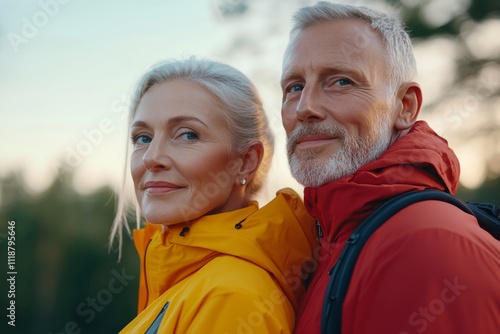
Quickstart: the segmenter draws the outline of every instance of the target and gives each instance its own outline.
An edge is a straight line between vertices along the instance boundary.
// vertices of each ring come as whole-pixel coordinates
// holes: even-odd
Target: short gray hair
[[[386,14],[366,7],[332,3],[325,1],[321,1],[313,5],[300,8],[293,16],[293,25],[290,35],[291,39],[308,27],[321,22],[325,22],[352,19],[359,19],[368,22],[374,30],[380,33],[385,44],[388,56],[387,61],[389,71],[388,75],[391,86],[394,90],[403,83],[412,81],[416,78],[417,69],[411,39],[404,25],[397,19]]]
[[[129,116],[129,124],[131,123],[141,99],[150,88],[156,85],[175,80],[182,80],[197,83],[209,90],[219,101],[221,106],[220,110],[229,128],[233,138],[232,147],[236,152],[242,152],[257,141],[263,143],[264,152],[262,161],[253,179],[246,186],[246,196],[250,197],[254,195],[261,189],[270,167],[274,151],[274,136],[272,132],[258,92],[252,82],[240,71],[226,64],[207,59],[192,56],[188,58],[179,60],[168,60],[152,66],[142,77],[137,84],[131,100]],[[118,236],[120,256],[121,256],[122,232],[124,226],[129,230],[126,217],[126,201],[122,193],[118,201],[117,210],[110,236],[110,246],[116,236]],[[136,207],[136,218],[138,227],[140,217]]]

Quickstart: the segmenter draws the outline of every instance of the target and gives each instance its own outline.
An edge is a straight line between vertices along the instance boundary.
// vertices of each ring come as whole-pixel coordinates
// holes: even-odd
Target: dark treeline
[[[119,263],[117,252],[108,252],[108,236],[115,209],[115,197],[111,188],[106,187],[88,195],[81,195],[72,188],[70,174],[60,175],[46,191],[35,195],[27,192],[20,174],[12,174],[1,180],[1,201],[0,214],[2,225],[0,232],[1,263],[3,268],[7,267],[7,250],[8,222],[15,221],[15,297],[7,298],[7,286],[2,283],[2,311],[1,333],[116,333],[133,318],[136,312],[139,262],[131,238],[125,237],[123,258]],[[5,314],[11,300],[15,300],[15,327],[10,326]],[[9,271],[3,269],[3,276]],[[9,277],[3,277],[3,283]]]
[[[0,180],[1,198],[0,216],[2,223],[0,234],[0,244],[3,264],[7,264],[7,226],[9,221],[15,221],[15,268],[17,272],[15,284],[15,327],[8,326],[4,316],[1,333],[116,333],[134,317],[136,310],[139,263],[131,239],[125,236],[123,258],[120,263],[116,252],[107,253],[108,236],[115,209],[115,197],[111,188],[105,187],[87,195],[80,194],[73,189],[70,174],[60,175],[45,192],[33,195],[26,191],[21,174],[15,173]],[[500,178],[489,181],[477,190],[460,189],[459,195],[466,200],[495,202],[500,205]],[[2,296],[2,309],[6,310],[9,300]],[[2,295],[6,296],[7,291],[1,291]]]

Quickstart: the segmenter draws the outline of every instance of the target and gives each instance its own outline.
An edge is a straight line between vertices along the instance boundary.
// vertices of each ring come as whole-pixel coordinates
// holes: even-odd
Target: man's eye
[[[344,86],[352,84],[350,83],[352,82],[348,79],[344,78],[337,80],[334,82],[334,85],[340,86]]]
[[[293,93],[298,92],[303,90],[304,86],[301,84],[295,84],[291,86],[290,85],[289,92]]]
[[[138,136],[133,136],[132,139],[133,144],[147,144],[151,142],[152,140],[153,139],[146,135],[136,135]]]

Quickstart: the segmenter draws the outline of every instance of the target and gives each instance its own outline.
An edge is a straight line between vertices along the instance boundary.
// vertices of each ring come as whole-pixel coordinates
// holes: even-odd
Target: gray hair
[[[243,151],[259,140],[263,145],[264,152],[262,161],[253,179],[246,186],[246,196],[250,197],[254,195],[261,189],[270,167],[274,150],[274,136],[271,130],[259,95],[253,83],[242,73],[229,65],[193,56],[182,60],[170,60],[159,63],[150,68],[139,81],[133,94],[130,106],[129,119],[130,123],[143,96],[153,86],[178,79],[198,83],[210,91],[219,101],[221,105],[220,111],[227,123],[233,137],[232,148],[239,153]],[[122,193],[118,201],[117,210],[110,236],[110,248],[114,238],[118,236],[120,256],[121,252],[123,225],[130,232],[126,216],[127,205],[125,197]],[[140,227],[140,215],[136,203],[135,212],[137,226]],[[123,181],[123,188],[127,187]]]
[[[397,19],[375,10],[366,7],[332,3],[324,1],[320,1],[314,5],[301,8],[294,14],[293,19],[294,24],[290,33],[290,39],[294,38],[300,32],[310,26],[323,22],[352,19],[359,19],[368,22],[374,30],[380,33],[385,44],[388,56],[387,61],[389,71],[388,76],[391,87],[395,90],[401,83],[413,81],[417,72],[416,64],[411,39],[404,25]]]

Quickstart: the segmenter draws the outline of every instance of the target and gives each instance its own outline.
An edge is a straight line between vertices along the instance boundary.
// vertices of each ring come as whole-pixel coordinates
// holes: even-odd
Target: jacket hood
[[[244,208],[230,212],[205,216],[189,223],[170,226],[163,233],[155,226],[156,232],[143,230],[134,231],[134,240],[140,255],[146,252],[147,288],[151,299],[156,298],[176,283],[192,274],[215,257],[226,255],[236,256],[253,263],[269,272],[279,284],[295,308],[304,291],[300,279],[303,261],[312,255],[312,250],[316,243],[313,220],[305,210],[301,199],[292,189],[283,189],[277,193],[277,197],[259,210],[256,201]],[[151,233],[155,233],[148,246],[146,241]]]
[[[392,145],[377,159],[363,166],[354,173],[343,178],[318,187],[308,187],[304,189],[304,199],[308,212],[315,218],[319,220],[323,231],[329,242],[343,234],[350,233],[382,203],[389,198],[408,191],[432,188],[455,193],[458,187],[459,173],[460,169],[458,160],[453,151],[449,148],[446,140],[440,137],[423,121],[417,121],[407,135],[403,136]],[[349,224],[353,226],[345,228]]]

